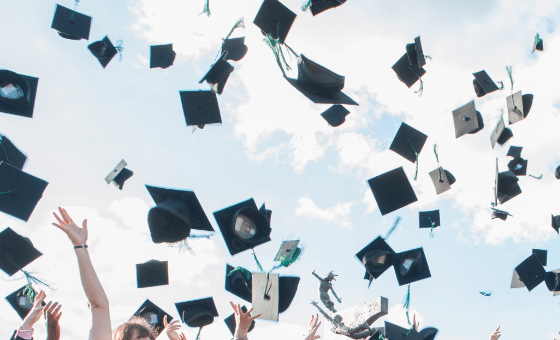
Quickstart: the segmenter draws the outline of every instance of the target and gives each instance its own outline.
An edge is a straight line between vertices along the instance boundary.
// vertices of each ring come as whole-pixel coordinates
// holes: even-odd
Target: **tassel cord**
[[[418,158],[418,154],[415,149],[411,141],[409,140],[408,140],[415,154],[416,160],[415,159],[416,168],[414,180],[416,181],[417,180],[418,168],[418,162],[419,164]]]

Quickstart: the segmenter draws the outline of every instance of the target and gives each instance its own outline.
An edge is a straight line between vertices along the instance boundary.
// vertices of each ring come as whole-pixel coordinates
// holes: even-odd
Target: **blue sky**
[[[200,15],[204,0],[80,1],[77,11],[94,17],[89,41],[67,41],[50,28],[55,2],[25,0],[4,4],[0,13],[1,68],[40,78],[33,120],[0,113],[0,132],[10,138],[29,158],[24,170],[50,183],[27,224],[2,213],[0,224],[30,238],[44,255],[26,268],[38,271],[58,288],[47,294],[63,304],[62,340],[85,336],[90,322],[72,251],[66,237],[52,225],[52,210],[64,205],[75,220],[89,219],[90,249],[95,266],[109,296],[114,328],[127,320],[147,297],[176,318],[174,303],[213,295],[221,317],[202,332],[203,339],[231,337],[222,320],[232,313],[229,301],[243,302],[223,289],[226,263],[258,270],[249,251],[231,258],[219,231],[209,240],[199,238],[190,242],[196,256],[151,243],[146,220],[147,212],[154,205],[144,185],[194,190],[215,229],[219,230],[211,213],[252,197],[272,210],[272,241],[255,249],[262,264],[268,269],[283,239],[299,238],[307,246],[302,260],[278,273],[302,277],[295,300],[277,323],[261,321],[250,335],[252,339],[301,337],[314,310],[309,301],[317,299],[317,280],[310,274],[314,270],[322,276],[333,270],[339,275],[334,287],[341,299],[340,310],[383,295],[389,299],[390,314],[383,319],[406,326],[402,302],[407,286],[399,287],[392,269],[367,288],[363,267],[353,254],[390,228],[398,215],[402,222],[387,241],[396,252],[423,246],[433,277],[411,284],[411,309],[419,313],[422,325],[438,327],[440,340],[486,338],[500,324],[504,339],[554,339],[560,330],[557,316],[560,301],[542,284],[533,291],[509,288],[513,269],[536,248],[548,250],[548,271],[560,268],[558,236],[550,226],[550,214],[560,214],[558,182],[552,173],[560,163],[558,125],[560,96],[557,92],[560,6],[551,1],[403,1],[381,2],[354,0],[314,17],[300,10],[300,0],[283,0],[298,16],[286,41],[295,51],[346,77],[345,93],[358,102],[342,126],[332,129],[319,115],[329,106],[313,104],[285,81],[253,20],[261,0],[210,0],[211,16]],[[207,89],[207,84],[197,84],[213,62],[222,40],[242,15],[247,28],[237,30],[233,36],[246,36],[249,53],[235,67],[219,100],[223,123],[193,132],[185,124],[178,91]],[[401,165],[411,180],[414,176],[414,165],[387,149],[402,120],[429,136],[421,154],[418,181],[410,181],[420,201],[382,217],[366,181]],[[532,175],[544,174],[543,180],[520,178],[523,194],[502,206],[514,216],[505,222],[489,219],[496,156],[501,170],[506,170],[508,147],[521,145]],[[514,90],[536,95],[529,118],[512,126],[514,139],[492,151],[489,138],[510,93],[507,66],[514,66]],[[433,58],[426,66],[424,93],[420,98],[398,80],[391,68],[418,34],[422,37],[424,52]],[[170,286],[135,289],[135,264],[153,259],[170,261]],[[474,99],[486,127],[478,133],[455,139],[451,111]],[[114,58],[104,71],[86,46],[106,36],[124,42],[123,61]],[[450,191],[437,196],[427,173],[438,166],[431,148],[438,143],[440,164],[458,178]],[[178,56],[169,69],[149,69],[149,45],[172,43]],[[477,99],[472,87],[472,73],[485,69],[495,81],[504,81],[506,89]],[[134,174],[121,191],[103,181],[105,177],[123,157]],[[427,230],[418,230],[418,211],[440,209],[443,223],[431,239]],[[6,301],[0,303],[0,333],[8,337],[20,321]],[[0,286],[5,296],[22,286],[24,281],[12,281],[3,274]],[[537,31],[544,40],[545,52],[531,54],[532,42]],[[197,330],[183,327],[188,339],[194,339]],[[73,9],[73,0],[58,3]],[[491,297],[483,297],[478,291],[492,291]],[[45,337],[41,326],[35,338]]]

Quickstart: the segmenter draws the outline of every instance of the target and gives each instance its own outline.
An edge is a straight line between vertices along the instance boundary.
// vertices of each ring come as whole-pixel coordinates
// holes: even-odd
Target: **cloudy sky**
[[[252,197],[272,211],[272,241],[255,248],[262,265],[268,269],[283,239],[299,239],[307,246],[302,260],[278,273],[301,276],[298,292],[290,308],[280,316],[280,323],[259,321],[250,339],[302,338],[317,300],[318,281],[310,272],[326,275],[332,269],[338,274],[334,289],[342,299],[339,310],[382,296],[389,299],[390,314],[373,325],[382,326],[384,320],[407,326],[402,302],[407,286],[399,286],[391,269],[367,288],[363,266],[353,255],[379,235],[385,235],[399,215],[402,221],[387,242],[398,252],[423,246],[433,277],[411,284],[411,309],[420,315],[421,325],[439,328],[438,339],[485,339],[499,325],[504,339],[554,339],[560,330],[558,318],[559,300],[542,284],[532,291],[509,288],[513,269],[536,249],[548,249],[548,271],[560,268],[558,236],[550,226],[550,214],[560,214],[560,183],[552,174],[559,163],[560,96],[557,92],[560,7],[555,1],[465,1],[376,1],[354,0],[313,17],[300,9],[302,0],[283,0],[284,4],[298,15],[286,41],[293,49],[346,78],[344,92],[361,105],[351,107],[345,123],[334,129],[319,115],[330,106],[314,104],[285,81],[259,29],[252,24],[262,0],[210,0],[211,17],[200,15],[205,0],[81,0],[76,10],[93,17],[89,42],[64,40],[50,27],[56,3],[48,1],[24,0],[4,3],[0,12],[0,68],[40,78],[33,119],[0,113],[0,133],[6,135],[29,157],[24,171],[50,182],[28,223],[0,214],[0,230],[9,227],[29,238],[44,255],[27,267],[54,284],[55,290],[48,290],[48,298],[62,303],[62,340],[86,338],[90,322],[73,252],[65,235],[53,226],[52,210],[63,205],[76,221],[88,218],[90,254],[110,300],[113,328],[126,321],[147,297],[175,317],[179,317],[173,303],[213,296],[221,317],[202,331],[202,339],[226,339],[232,337],[221,320],[232,313],[229,301],[244,302],[223,289],[226,263],[258,270],[249,251],[231,258],[211,213]],[[154,204],[144,185],[194,190],[217,233],[210,239],[195,239],[189,242],[196,255],[151,243],[146,216]],[[199,84],[219,50],[222,39],[241,16],[247,28],[236,30],[233,36],[245,36],[249,53],[237,63],[219,100],[223,123],[194,131],[185,124],[178,91],[208,89],[207,84]],[[505,222],[490,219],[496,157],[501,171],[506,170],[508,147],[522,146],[529,173],[543,178],[520,177],[522,194],[502,206],[514,216]],[[366,180],[402,165],[418,197],[418,202],[382,217]],[[510,127],[515,136],[502,147],[491,148],[490,137],[511,92],[506,66],[513,66],[514,90],[535,95],[531,113],[525,120]],[[399,81],[391,67],[405,52],[405,46],[420,35],[428,59],[421,98]],[[413,181],[415,166],[388,148],[402,121],[429,135],[420,155],[418,181]],[[169,261],[170,286],[136,289],[135,264],[153,259]],[[484,118],[484,130],[455,140],[452,111],[472,100]],[[116,56],[104,70],[86,47],[105,36],[124,42],[122,63]],[[450,191],[438,196],[427,173],[438,167],[432,148],[438,144],[440,164],[458,179]],[[149,69],[149,45],[171,44],[178,55],[169,69]],[[477,99],[472,87],[472,73],[484,70],[496,81],[503,81],[506,88]],[[135,174],[120,191],[103,180],[122,158]],[[0,303],[0,333],[5,339],[20,324],[20,319],[5,300]],[[442,225],[433,236],[418,227],[418,211],[441,210]],[[5,297],[25,283],[1,273],[0,289]],[[535,33],[544,39],[545,52],[531,54]],[[44,339],[44,328],[38,323],[35,339]],[[296,59],[288,60],[294,68],[287,75],[297,77]],[[197,329],[181,328],[193,340]],[[59,4],[73,9],[74,1],[65,0]],[[488,298],[479,291],[492,291]]]

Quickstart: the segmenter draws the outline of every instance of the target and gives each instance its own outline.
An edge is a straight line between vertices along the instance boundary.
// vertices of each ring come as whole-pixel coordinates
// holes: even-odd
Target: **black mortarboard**
[[[260,319],[274,321],[278,321],[279,307],[279,277],[277,274],[265,273],[252,273],[252,286],[257,288],[252,290],[252,296],[253,314],[261,314]]]
[[[440,217],[439,208],[438,210],[430,211],[420,211],[419,214],[419,228],[430,228],[435,227],[433,228],[440,226]]]
[[[521,158],[521,154],[523,147],[514,146],[510,146],[510,147],[506,156],[509,156],[515,158]]]
[[[422,247],[415,249],[395,254],[394,268],[398,282],[400,286],[431,277],[431,275],[426,258]]]
[[[490,208],[492,209],[491,219],[496,219],[496,218],[500,219],[504,221],[506,220],[508,216],[511,216],[508,212],[494,208]]]
[[[518,183],[519,180],[516,175],[509,171],[505,171],[498,174],[497,187],[497,199],[501,205],[502,204],[522,193],[521,189]]]
[[[248,302],[251,302],[252,294],[252,274],[246,269],[241,267],[235,268],[227,264],[226,266],[225,289],[229,292]]]
[[[226,60],[231,60],[238,61],[242,59],[248,52],[248,48],[245,44],[245,37],[241,37],[237,38],[229,38],[224,41],[221,48],[222,53],[228,51],[224,58]]]
[[[533,46],[532,53],[536,52],[535,51],[535,50],[539,51],[543,51],[543,39],[541,39],[538,33],[537,33],[534,40],[534,44]]]
[[[279,294],[278,313],[283,313],[288,309],[292,302],[296,294],[299,285],[300,279],[299,277],[291,276],[279,276]]]
[[[417,82],[426,72],[420,65],[411,65],[408,56],[406,52],[392,67],[396,74],[399,79],[409,88]]]
[[[42,253],[35,249],[29,238],[24,237],[18,234],[10,228],[8,227],[0,233],[0,268],[10,276],[14,274],[42,255]]]
[[[137,280],[137,288],[154,287],[154,286],[167,285],[169,284],[168,269],[168,261],[163,261],[151,260],[141,264],[136,264]]]
[[[155,68],[159,67],[160,68],[165,69],[171,66],[175,60],[176,54],[173,50],[173,44],[167,44],[165,45],[154,45],[150,46],[150,68]]]
[[[32,118],[33,114],[36,95],[38,84],[38,78],[18,74],[8,70],[0,70],[0,112],[8,113],[25,117]]]
[[[116,187],[122,190],[125,181],[131,177],[132,177],[133,173],[131,170],[124,168],[127,164],[123,158],[119,163],[110,173],[105,179],[105,180],[109,185],[112,181]]]
[[[455,183],[456,179],[449,171],[445,170],[441,167],[440,167],[428,173],[431,179],[436,190],[437,195],[438,195],[451,189],[451,185]]]
[[[367,279],[376,279],[382,275],[387,269],[393,265],[393,256],[395,253],[393,249],[389,246],[383,238],[379,236],[355,255],[366,268],[366,275]]]
[[[232,256],[245,250],[250,249],[267,242],[271,240],[270,235],[271,231],[270,222],[271,211],[266,209],[264,203],[259,210],[252,198],[245,201],[215,212],[214,216],[219,227],[227,247]]]
[[[0,162],[0,210],[17,218],[27,221],[41,197],[48,183],[43,180],[28,174],[20,170],[5,162]]]
[[[296,17],[296,14],[289,9],[278,0],[264,0],[253,22],[256,26],[260,28],[263,34],[270,34],[272,38],[277,39],[283,44]]]
[[[231,314],[231,315],[224,319],[224,322],[230,331],[233,336],[234,334],[236,325],[235,314]],[[252,331],[255,325],[255,321],[253,320],[248,330],[248,333]],[[241,309],[243,313],[247,313],[247,308],[244,306],[242,306]]]
[[[547,265],[547,250],[536,249],[532,249],[532,254],[535,254],[539,260],[542,265],[545,266]]]
[[[507,106],[509,123],[510,125],[520,121],[526,118],[529,112],[532,105],[533,99],[533,94],[528,94],[522,95],[522,91],[519,91],[507,97],[506,98]]]
[[[415,42],[406,45],[407,55],[409,62],[409,64],[414,65],[424,66],[426,63],[421,43],[420,36],[419,36],[415,38]]]
[[[358,105],[355,101],[342,92],[345,82],[345,77],[335,73],[307,58],[302,53],[298,59],[298,79],[286,78],[287,81],[310,100],[317,104],[335,104]]]
[[[332,106],[320,115],[333,127],[339,126],[345,122],[345,117],[351,112],[341,105],[337,104]]]
[[[481,97],[489,93],[490,93],[500,89],[497,86],[484,70],[473,74],[475,78],[473,81],[473,86],[477,97]]]
[[[163,319],[164,316],[167,316],[167,322],[170,323],[173,319],[173,317],[164,311],[148,299],[147,299],[133,315],[135,316],[144,318],[151,326],[153,326],[158,335],[162,332],[164,328]]]
[[[508,169],[514,174],[517,176],[525,176],[527,172],[527,170],[528,160],[521,158],[514,158],[514,159],[510,161],[507,165]]]
[[[402,167],[399,167],[371,179],[368,182],[375,198],[381,213],[383,215],[387,214],[417,201],[417,198]]]
[[[394,138],[390,147],[390,149],[403,157],[413,163],[417,160],[417,153],[419,156],[428,136],[403,122],[402,123]]]
[[[88,44],[88,48],[91,52],[99,61],[104,69],[112,59],[117,53],[118,51],[106,35],[103,40],[95,42],[89,45]]]
[[[21,170],[22,170],[27,158],[6,136],[0,134],[0,162],[5,162]]]
[[[206,81],[210,86],[213,92],[218,94],[222,94],[225,85],[231,73],[235,68],[225,60],[222,55],[219,60],[214,63],[206,74],[199,82],[200,83]]]
[[[213,298],[210,297],[202,299],[189,301],[185,302],[175,303],[178,312],[181,318],[182,322],[186,324],[190,327],[201,327],[209,325],[214,322],[214,317],[219,317]]]
[[[552,226],[554,230],[558,233],[559,233],[560,229],[560,215],[554,216],[555,215],[551,215],[552,217]]]
[[[560,166],[558,166],[555,171],[555,177],[558,179],[560,179]]]
[[[548,276],[543,266],[536,255],[532,254],[520,264],[515,268],[515,270],[519,276],[520,279],[528,290],[530,291],[538,285],[547,279]]]
[[[283,241],[273,261],[286,263],[291,264],[294,257],[298,257],[301,253],[302,249],[297,247],[300,241],[301,240],[286,240],[288,241]]]
[[[27,285],[17,290],[5,298],[12,307],[18,314],[22,320],[26,317],[33,307],[34,302],[29,300],[25,295],[24,291]]]
[[[560,270],[557,270],[548,272],[547,273],[548,276],[544,283],[546,284],[549,291],[556,292],[560,292]],[[557,295],[559,294],[555,294],[553,295]]]
[[[51,28],[57,30],[60,36],[66,39],[74,40],[89,39],[90,30],[92,18],[83,14],[74,11],[63,6],[57,4]]]
[[[475,106],[474,100],[453,111],[453,116],[455,132],[456,139],[466,134],[472,134],[476,133],[481,130],[484,126],[483,120],[480,112],[476,111]]]
[[[385,332],[384,339],[391,340],[423,340],[419,333],[414,330],[410,330],[396,325],[389,322],[385,321]]]
[[[148,213],[148,222],[152,239],[154,243],[159,243],[163,242],[172,243],[186,239],[190,234],[191,229],[210,231],[214,231],[207,217],[194,192],[190,191],[179,190],[155,187],[146,185],[146,187],[156,204]]]
[[[181,91],[180,94],[183,110],[187,126],[197,126],[202,129],[207,124],[222,123],[219,106],[215,92],[211,91]]]
[[[421,337],[422,340],[434,340],[438,332],[438,329],[434,327],[427,327],[418,332]]]
[[[348,0],[311,0],[311,3],[310,10],[313,16],[314,16],[323,12],[329,9],[337,7],[345,3]]]
[[[505,127],[505,123],[503,117],[504,116],[500,116],[500,119],[496,127],[493,131],[490,138],[492,147],[493,149],[496,143],[497,143],[501,145],[505,144],[505,143],[509,138],[513,137],[513,133],[510,129]]]

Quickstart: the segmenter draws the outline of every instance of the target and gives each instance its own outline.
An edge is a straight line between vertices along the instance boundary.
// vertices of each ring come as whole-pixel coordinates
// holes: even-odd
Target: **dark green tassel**
[[[430,217],[428,217],[429,220],[431,224],[430,234],[430,238],[431,236],[433,239],[434,235],[433,230],[435,227],[435,222],[432,221]]]
[[[309,0],[305,1],[302,5],[301,9],[303,10],[301,11],[307,11],[311,5],[312,4],[312,0]]]
[[[384,239],[388,239],[388,238],[391,234],[397,227],[399,222],[400,222],[401,217],[399,216],[398,216],[395,221],[393,225],[384,238]]]
[[[208,17],[209,17],[211,13],[210,12],[209,4],[209,0],[206,0],[203,10],[201,14],[206,13]]]
[[[246,28],[245,27],[244,23],[244,19],[243,17],[238,20],[228,34],[224,40],[223,38],[224,43],[229,38],[234,31],[236,29],[240,27]]]
[[[542,179],[543,175],[542,173],[539,177],[538,175],[538,177],[530,174],[528,176],[532,177],[539,180]]]
[[[512,66],[506,66],[506,69],[510,80],[511,86],[511,90],[513,94],[513,86],[514,82],[512,72]]]
[[[203,327],[200,327],[197,335],[196,340],[199,340],[200,338],[201,331]]]
[[[419,95],[420,97],[423,93],[423,82],[420,76],[418,76],[409,66],[408,70],[414,74],[420,81],[420,88],[416,91],[413,92],[415,93],[419,93]]]
[[[117,44],[115,47],[119,55],[119,62],[122,62],[122,58],[124,49],[123,44],[123,40],[119,40],[115,43]]]
[[[246,276],[247,280],[251,280],[252,275],[250,271],[243,267],[238,267],[236,268],[226,275],[229,276],[230,276],[237,272],[239,272]]]
[[[478,293],[482,294],[480,295],[487,296],[491,296],[492,293],[490,292],[482,291]]]
[[[417,180],[418,166],[418,154],[415,149],[411,141],[409,139],[408,141],[410,144],[415,154],[416,158],[415,162],[416,168],[414,180],[416,181]]]
[[[500,84],[500,87],[497,89],[502,90],[504,89],[504,85],[502,81],[498,81],[497,83]]]
[[[256,254],[254,250],[253,248],[253,255],[259,269],[263,274],[265,272],[262,266],[257,258]]]
[[[403,308],[406,308],[406,315],[407,321],[410,327],[409,331],[407,333],[407,337],[414,328],[414,326],[410,321],[409,317],[410,299],[410,284],[408,284],[407,293],[404,299],[403,304]]]
[[[69,18],[69,20],[73,23],[75,13],[80,0],[75,0],[75,4],[74,9],[71,14]]]

